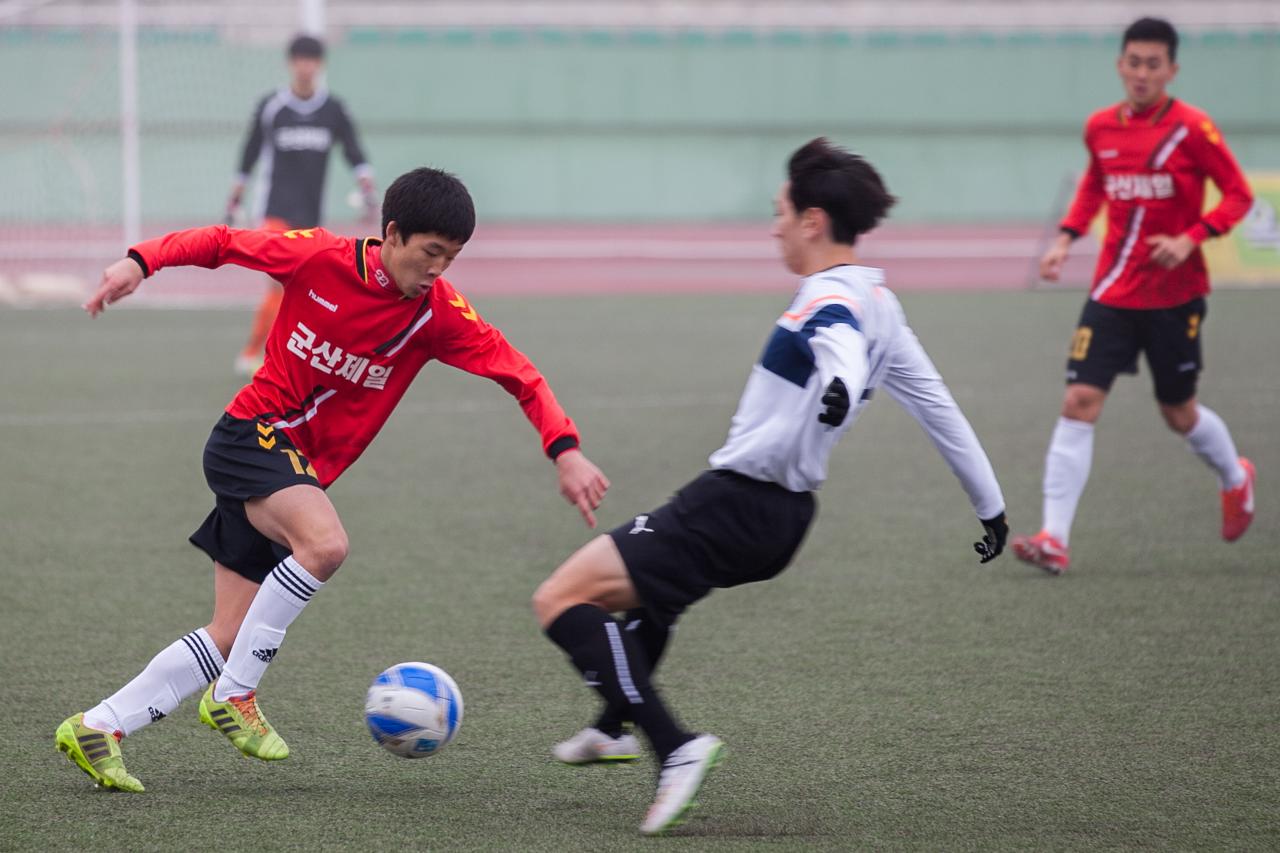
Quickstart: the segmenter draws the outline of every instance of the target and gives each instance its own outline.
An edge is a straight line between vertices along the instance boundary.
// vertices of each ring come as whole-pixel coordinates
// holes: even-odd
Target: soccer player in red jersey
[[[133,792],[144,789],[124,768],[118,740],[172,712],[183,699],[201,690],[200,719],[227,736],[242,753],[266,760],[286,758],[289,749],[259,710],[254,694],[289,625],[348,557],[348,536],[325,490],[369,445],[421,368],[432,358],[500,383],[517,401],[540,434],[543,450],[556,464],[561,494],[578,509],[589,526],[609,484],[602,472],[579,451],[579,433],[536,368],[442,276],[472,234],[475,218],[471,197],[457,177],[426,167],[401,176],[388,188],[382,207],[382,239],[339,238],[320,229],[280,232],[234,230],[222,225],[177,232],[139,244],[105,271],[100,287],[84,307],[93,316],[134,291],[144,278],[166,267],[239,265],[266,272],[284,285],[284,300],[267,344],[265,365],[231,402],[206,443],[203,468],[217,505],[190,540],[214,560],[215,600],[212,621],[163,649],[134,680],[94,707],[63,722],[56,733],[56,746],[101,785]]]
[[[1069,566],[1069,530],[1091,466],[1094,427],[1117,373],[1136,373],[1138,352],[1144,351],[1153,377],[1156,400],[1166,422],[1217,475],[1221,489],[1222,537],[1231,542],[1242,536],[1253,518],[1254,466],[1238,454],[1224,420],[1197,401],[1196,388],[1201,364],[1201,335],[1209,283],[1200,243],[1225,233],[1245,216],[1252,204],[1251,190],[1222,136],[1206,113],[1171,97],[1165,90],[1176,74],[1177,33],[1167,21],[1143,17],[1125,31],[1117,66],[1127,100],[1090,115],[1083,133],[1090,161],[1058,237],[1041,260],[1041,276],[1056,281],[1073,240],[1080,236],[1104,202],[1107,206],[1107,229],[1092,288],[1072,340],[1064,401],[1047,455],[1044,476],[1043,529],[1034,536],[1014,537],[1013,548],[1019,558],[1057,575]],[[1206,177],[1217,185],[1223,198],[1214,209],[1202,215]]]

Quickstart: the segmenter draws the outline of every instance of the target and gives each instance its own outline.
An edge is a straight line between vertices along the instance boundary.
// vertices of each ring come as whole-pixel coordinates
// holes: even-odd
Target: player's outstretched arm
[[[138,262],[129,256],[114,263],[105,269],[97,291],[82,307],[93,317],[97,316],[110,304],[116,302],[135,291],[145,276],[144,271]]]
[[[1072,235],[1066,232],[1061,232],[1056,238],[1042,257],[1040,263],[1040,277],[1047,281],[1058,281],[1063,267],[1067,259],[1072,241]]]
[[[984,529],[983,539],[973,545],[983,564],[1002,553],[1008,533],[1004,499],[992,466],[971,425],[959,408],[936,369],[911,330],[906,326],[895,343],[883,385],[889,394],[922,426],[963,487]]]
[[[575,448],[560,453],[555,460],[559,481],[560,492],[566,501],[578,509],[589,528],[595,529],[596,525],[594,510],[598,509],[610,485],[609,481],[597,466],[593,463],[579,450]]]

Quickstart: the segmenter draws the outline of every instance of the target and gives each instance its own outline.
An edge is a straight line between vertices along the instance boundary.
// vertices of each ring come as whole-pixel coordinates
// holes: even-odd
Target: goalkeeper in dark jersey
[[[241,219],[245,186],[256,165],[259,169],[259,185],[250,219],[254,227],[283,231],[316,227],[320,224],[324,186],[330,150],[339,143],[360,185],[366,220],[375,221],[380,207],[372,177],[372,169],[360,145],[355,128],[342,102],[327,91],[323,84],[324,46],[319,39],[303,34],[293,39],[287,50],[290,84],[262,97],[252,114],[226,210],[227,225]],[[262,364],[266,337],[280,306],[283,291],[272,281],[255,315],[249,338],[235,362],[236,373],[251,375]]]

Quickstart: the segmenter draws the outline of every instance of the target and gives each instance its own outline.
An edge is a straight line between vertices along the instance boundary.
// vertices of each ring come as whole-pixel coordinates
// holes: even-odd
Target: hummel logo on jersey
[[[1117,149],[1106,149],[1098,152],[1098,157],[1101,159],[1111,159],[1120,155]]]
[[[166,715],[162,712],[148,705],[148,712],[152,723],[165,718]]]
[[[308,294],[311,299],[316,302],[329,311],[336,313],[339,307],[336,303],[327,300],[320,296],[313,290],[309,290]]]
[[[256,649],[252,651],[253,656],[266,663],[270,663],[278,651],[278,646],[277,648],[265,649]]]
[[[633,529],[629,531],[629,534],[636,534],[648,532],[656,532],[652,529],[647,527],[648,515],[636,515]]]

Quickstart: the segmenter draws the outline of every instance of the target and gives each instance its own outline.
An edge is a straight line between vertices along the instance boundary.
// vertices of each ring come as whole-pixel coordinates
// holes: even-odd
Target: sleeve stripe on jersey
[[[390,339],[374,349],[375,353],[379,355],[385,354],[417,329],[420,325],[418,322],[427,308],[430,298],[429,294],[423,296],[413,318],[405,328]]]
[[[392,357],[403,348],[416,332],[431,319],[433,312],[429,309],[415,322],[401,338],[397,344],[384,354],[388,357]]]
[[[1109,289],[1119,277],[1128,262],[1129,258],[1141,229],[1141,224],[1147,209],[1139,206],[1134,208],[1130,215],[1126,238],[1121,249],[1108,273],[1099,282],[1090,295],[1091,300],[1098,300],[1105,291]]]
[[[808,319],[802,328],[802,332],[808,340],[818,328],[842,324],[848,325],[857,331],[861,331],[860,323],[852,312],[844,305],[831,303],[823,306]]]
[[[1176,148],[1189,135],[1189,130],[1185,124],[1179,122],[1175,127],[1162,141],[1156,148],[1147,165],[1148,168],[1157,169],[1162,168]]]
[[[806,317],[813,308],[821,303],[836,301],[840,301],[858,307],[858,301],[838,294],[829,294],[813,299],[797,312],[785,312],[782,317],[792,320],[800,320]]]
[[[330,389],[316,396],[310,408],[305,411],[298,417],[291,420],[280,419],[268,425],[277,428],[294,428],[303,423],[310,420],[316,415],[321,404],[338,392],[337,389]]]
[[[805,386],[815,369],[815,358],[809,341],[820,328],[844,324],[860,331],[860,325],[852,313],[846,306],[838,304],[828,304],[815,313],[800,330],[792,330],[780,325],[776,326],[761,356],[760,363],[763,368],[785,380],[801,387]]]

